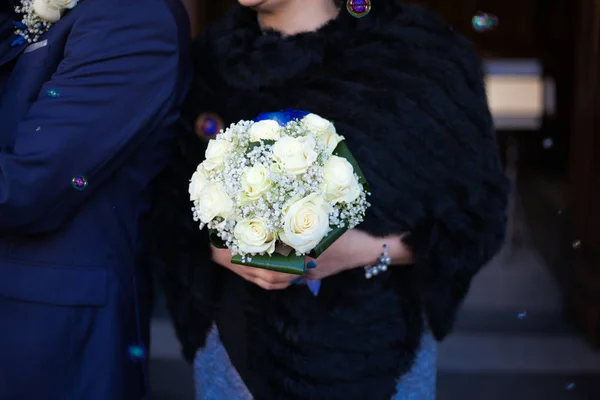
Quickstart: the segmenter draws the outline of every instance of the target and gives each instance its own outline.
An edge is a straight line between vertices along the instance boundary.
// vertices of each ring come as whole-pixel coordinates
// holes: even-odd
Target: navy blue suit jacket
[[[133,276],[143,237],[143,216],[150,204],[149,184],[167,162],[179,109],[190,80],[188,19],[180,0],[82,0],[35,43],[10,47],[14,40],[12,13],[0,9],[0,322],[0,399],[116,400],[140,398],[138,371],[127,358],[128,347],[141,340],[138,329],[146,330],[146,321],[139,321],[142,310],[136,309]]]

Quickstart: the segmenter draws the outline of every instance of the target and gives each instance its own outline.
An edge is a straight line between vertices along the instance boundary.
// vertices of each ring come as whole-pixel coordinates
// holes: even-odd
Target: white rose
[[[79,0],[34,0],[33,5],[33,9],[36,14],[43,20],[51,23],[55,23],[59,21],[65,11],[65,10],[74,8],[77,4]]]
[[[337,146],[344,138],[343,136],[339,135],[333,131],[328,130],[321,133],[317,138],[319,144],[326,148],[329,154],[333,153]]]
[[[313,249],[328,233],[329,225],[329,213],[331,209],[329,205],[321,195],[317,194],[311,194],[291,205],[285,214],[284,219],[284,226],[283,231],[279,234],[281,241],[301,253],[306,253]]]
[[[224,163],[224,159],[225,155],[229,152],[232,146],[232,143],[226,140],[214,139],[209,141],[205,154],[205,161],[202,163],[205,169],[209,171],[215,169],[219,167]]]
[[[278,140],[273,146],[272,150],[273,154],[273,158],[283,171],[296,175],[304,173],[317,159],[318,155],[315,151],[316,140],[311,136],[295,138],[286,136]]]
[[[318,142],[329,151],[331,155],[337,146],[344,138],[336,132],[335,126],[330,121],[312,113],[305,116],[301,121],[305,128],[312,132],[316,137]]]
[[[336,156],[331,156],[327,161],[323,167],[323,181],[325,185],[325,199],[330,202],[339,203],[351,203],[360,196],[361,186],[354,174],[354,169],[350,163],[344,158]]]
[[[267,190],[271,187],[271,182],[269,179],[269,171],[263,164],[256,164],[245,171],[242,176],[241,181],[242,189],[245,197],[251,200],[256,200]]]
[[[60,9],[72,9],[78,4],[79,0],[47,0],[47,2],[55,6]]]
[[[211,182],[208,178],[208,173],[204,168],[203,162],[198,167],[192,176],[190,180],[189,193],[190,191],[190,200],[195,201],[199,199],[203,189]]]
[[[191,201],[195,201],[199,199],[203,189],[210,183],[209,180],[207,171],[206,171],[201,163],[197,170],[195,171],[190,180],[189,191]]]
[[[234,235],[238,242],[238,246],[241,251],[245,253],[257,254],[264,252],[271,254],[273,253],[275,249],[276,239],[274,233],[268,231],[265,221],[259,218],[239,220],[234,229]]]
[[[302,118],[301,123],[307,128],[313,131],[317,132],[321,132],[332,128],[335,133],[335,129],[332,123],[328,120],[316,114],[311,113]]]
[[[361,190],[361,186],[354,174],[353,166],[344,158],[336,156],[331,156],[324,166],[323,171],[323,179],[325,187],[325,197],[327,201],[337,203],[351,203],[359,197]]]
[[[202,190],[198,199],[197,200],[198,204],[197,208],[198,216],[203,223],[208,223],[217,217],[220,217],[226,220],[229,218],[233,210],[233,202],[227,194],[221,187],[221,186],[215,183],[209,183]]]
[[[277,121],[271,120],[263,120],[253,124],[249,131],[251,138],[250,140],[253,142],[257,142],[263,140],[278,140],[281,136],[281,127]]]

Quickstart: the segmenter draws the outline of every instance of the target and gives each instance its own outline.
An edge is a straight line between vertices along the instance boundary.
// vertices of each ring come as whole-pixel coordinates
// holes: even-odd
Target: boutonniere
[[[16,13],[23,15],[22,22],[15,22],[16,34],[20,37],[12,44],[17,45],[26,42],[31,43],[36,42],[42,34],[46,32],[53,24],[59,21],[66,11],[73,8],[78,4],[79,0],[21,0],[21,5],[15,8]]]

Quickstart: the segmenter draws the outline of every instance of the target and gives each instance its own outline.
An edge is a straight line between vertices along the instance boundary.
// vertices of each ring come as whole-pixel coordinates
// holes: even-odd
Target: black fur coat
[[[473,46],[444,23],[417,7],[397,4],[392,0],[377,0],[367,18],[354,19],[343,8],[339,16],[318,31],[284,38],[275,32],[260,32],[254,11],[237,8],[195,44],[196,78],[184,114],[184,122],[172,165],[163,174],[154,214],[153,262],[159,272],[185,356],[190,358],[203,343],[207,331],[215,320],[232,361],[257,399],[349,400],[356,399],[385,400],[393,394],[398,377],[410,370],[425,324],[440,341],[451,331],[455,316],[473,277],[502,246],[506,222],[507,182],[501,170],[491,116],[487,106],[481,66]],[[319,297],[314,297],[304,286],[269,293],[211,263],[206,232],[200,232],[193,221],[187,188],[190,176],[203,157],[206,142],[193,132],[194,119],[202,112],[216,112],[228,123],[287,108],[308,110],[334,121],[371,185],[371,207],[361,229],[377,236],[410,231],[407,241],[415,255],[415,265],[395,268],[369,281],[360,269],[324,279]]]

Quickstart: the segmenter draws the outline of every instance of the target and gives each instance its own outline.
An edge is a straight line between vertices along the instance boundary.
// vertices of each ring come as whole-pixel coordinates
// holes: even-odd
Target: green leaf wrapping
[[[303,275],[305,272],[305,258],[302,256],[297,256],[294,252],[288,256],[285,256],[274,252],[271,256],[266,255],[264,256],[256,255],[258,256],[253,256],[251,261],[242,262],[241,257],[237,255],[232,257],[231,263],[259,268],[296,275]]]
[[[243,263],[240,256],[232,256],[231,263],[254,267],[297,275],[303,275],[305,270],[305,262],[303,256],[296,256],[294,252],[287,256],[282,255],[275,253],[270,256],[261,256],[259,255],[251,257],[252,261]],[[217,248],[222,249],[226,249],[225,243],[223,241],[217,234],[216,230],[209,230],[209,238],[212,245]]]
[[[294,252],[287,256],[275,253],[270,256],[267,255],[263,256],[253,256],[251,261],[243,263],[241,256],[232,256],[231,263],[297,275],[303,275],[305,272],[305,258],[302,256],[297,256]],[[357,162],[348,148],[345,142],[341,141],[334,150],[333,154],[346,159],[352,166],[365,190],[369,192],[369,185]],[[339,228],[335,227],[310,253],[310,257],[317,259],[322,254],[337,240],[348,230],[345,228]],[[209,233],[210,240],[213,246],[222,249],[226,248],[223,240],[219,238],[216,231],[211,230]],[[253,147],[261,143],[250,144]],[[270,143],[275,141],[263,141]]]
[[[217,235],[217,231],[213,230],[209,230],[209,239],[212,245],[215,247],[219,249],[226,249],[227,247],[222,239]]]
[[[262,140],[255,142],[250,142],[246,150],[249,152],[256,147],[260,146],[261,144],[272,145],[276,143],[276,142],[277,141],[273,140],[262,139]]]
[[[324,238],[321,241],[310,253],[309,256],[316,259],[322,254],[338,239],[348,230],[345,228],[340,228],[336,227]]]

